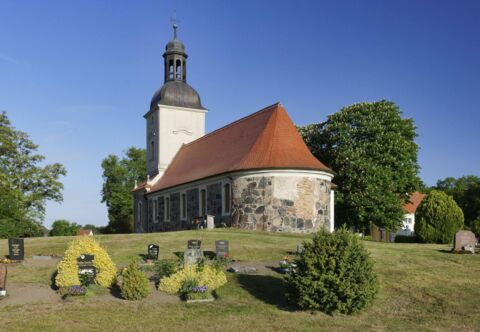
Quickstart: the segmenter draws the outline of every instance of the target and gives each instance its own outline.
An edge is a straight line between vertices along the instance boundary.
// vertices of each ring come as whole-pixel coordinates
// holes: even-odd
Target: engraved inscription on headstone
[[[9,258],[12,260],[17,260],[19,261],[24,260],[24,239],[18,238],[10,238],[8,239],[9,251]]]
[[[228,258],[229,254],[229,242],[226,240],[216,240],[215,243],[216,248],[216,252],[217,258],[219,258],[223,259]]]
[[[189,249],[200,249],[201,247],[201,240],[188,240],[187,247]]]
[[[148,247],[148,259],[154,260],[158,260],[159,254],[159,246],[154,244],[149,244]]]
[[[93,263],[94,257],[94,255],[86,254],[82,254],[77,258],[78,274],[81,275],[86,274],[90,274],[94,276],[92,277],[96,277],[96,269]]]
[[[184,263],[188,265],[193,264],[197,264],[203,257],[203,251],[202,251],[199,249],[186,249],[184,253]]]

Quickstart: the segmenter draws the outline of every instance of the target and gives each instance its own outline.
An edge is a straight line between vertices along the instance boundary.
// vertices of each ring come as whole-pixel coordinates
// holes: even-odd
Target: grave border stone
[[[215,240],[215,247],[216,257],[222,259],[228,258],[229,256],[229,241],[227,240]],[[220,244],[220,248],[224,250],[219,250],[219,246]]]

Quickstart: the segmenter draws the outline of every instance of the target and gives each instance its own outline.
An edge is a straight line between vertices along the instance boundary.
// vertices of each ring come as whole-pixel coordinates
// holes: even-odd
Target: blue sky
[[[63,204],[49,203],[45,225],[49,226],[54,219],[63,218],[83,224],[106,225],[106,207],[99,202],[102,182],[100,162],[109,154],[120,154],[129,146],[144,147],[145,132],[143,115],[148,109],[152,95],[163,83],[163,49],[172,35],[170,17],[175,9],[179,20],[179,38],[186,44],[189,64],[188,81],[201,95],[204,106],[208,108],[207,132],[278,101],[284,105],[295,123],[302,124],[324,121],[327,115],[355,102],[389,99],[397,103],[406,117],[412,117],[418,129],[419,159],[422,179],[431,186],[440,178],[470,174],[480,175],[480,151],[477,131],[480,127],[480,110],[477,101],[480,95],[480,1],[169,1],[13,1],[0,0],[0,110],[6,110],[15,127],[29,133],[49,162],[62,162],[67,168]]]

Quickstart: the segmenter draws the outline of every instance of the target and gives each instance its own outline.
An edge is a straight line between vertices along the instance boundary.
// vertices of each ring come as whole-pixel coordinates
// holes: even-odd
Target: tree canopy
[[[299,131],[312,152],[317,158],[328,165],[336,174],[334,181],[338,186],[336,198],[336,218],[342,223],[362,229],[367,229],[371,223],[394,230],[400,226],[403,218],[402,206],[410,193],[418,189],[421,182],[418,176],[419,168],[417,159],[418,147],[414,140],[417,135],[413,120],[409,118],[402,118],[398,106],[390,101],[383,100],[376,102],[364,102],[342,108],[339,112],[329,115],[326,122],[299,127]]]
[[[107,204],[109,223],[105,231],[111,233],[129,233],[133,231],[133,198],[131,190],[133,189],[136,182],[144,181],[146,177],[146,154],[145,149],[131,147],[125,151],[125,155],[122,159],[115,155],[110,155],[102,161],[103,174],[102,201]]]
[[[8,118],[6,112],[0,112],[0,238],[19,236],[23,237],[34,236],[39,236],[43,234],[41,224],[45,214],[45,205],[48,200],[59,202],[63,200],[62,192],[63,186],[59,179],[61,175],[66,175],[66,169],[59,163],[43,165],[45,157],[37,153],[38,146],[34,144],[27,134],[14,128]]]
[[[50,232],[50,236],[73,236],[77,235],[78,231],[81,227],[81,226],[75,223],[72,223],[66,220],[60,219],[62,220],[55,220],[52,225],[52,228]]]
[[[470,228],[474,226],[475,219],[480,221],[480,179],[478,176],[471,175],[467,176],[463,176],[457,179],[453,177],[448,177],[442,180],[437,181],[436,189],[444,192],[451,196],[462,210],[464,214],[465,221],[465,225]]]

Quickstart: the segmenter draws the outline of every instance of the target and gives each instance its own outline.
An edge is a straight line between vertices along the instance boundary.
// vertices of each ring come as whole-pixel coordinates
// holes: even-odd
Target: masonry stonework
[[[276,232],[315,232],[323,228],[328,230],[330,225],[329,215],[330,189],[330,181],[313,177],[301,176],[246,176],[236,178],[233,182],[233,205],[234,211],[233,226],[251,230],[262,230]]]

